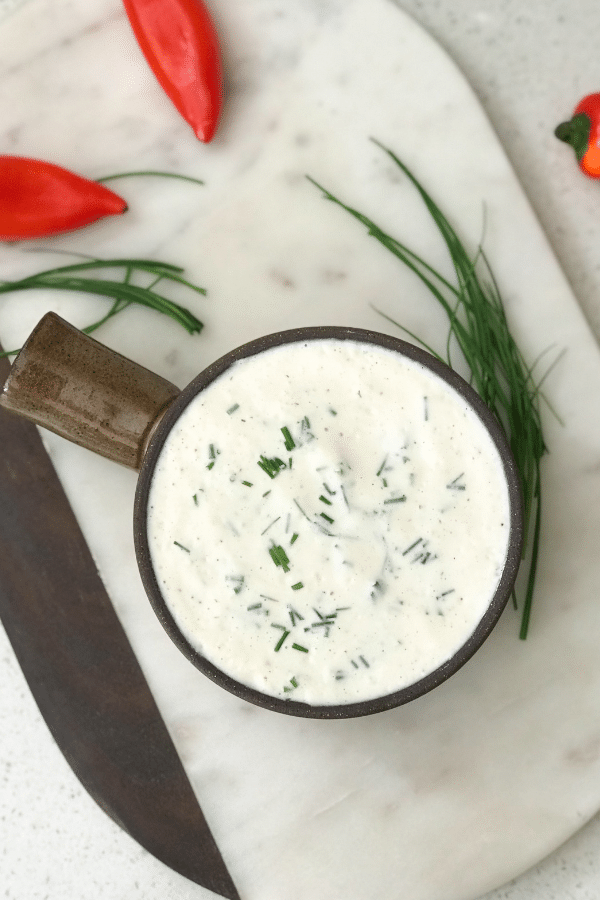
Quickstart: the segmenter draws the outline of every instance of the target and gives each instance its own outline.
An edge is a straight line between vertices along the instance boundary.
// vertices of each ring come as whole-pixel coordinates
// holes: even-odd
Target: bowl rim
[[[343,326],[309,326],[270,333],[240,345],[213,362],[195,377],[170,404],[150,440],[141,466],[135,494],[134,513],[134,544],[141,579],[154,612],[170,638],[189,661],[215,683],[229,692],[255,705],[288,715],[320,719],[355,718],[393,709],[427,693],[445,681],[465,664],[487,639],[501,615],[512,592],[520,564],[523,545],[523,507],[519,474],[507,437],[496,417],[472,386],[445,362],[418,346],[391,335],[370,330]],[[473,632],[454,654],[436,668],[418,680],[386,695],[345,704],[314,705],[268,695],[237,680],[217,667],[192,646],[179,629],[160,590],[153,568],[146,527],[149,496],[153,473],[166,440],[175,422],[198,394],[238,361],[286,344],[329,339],[366,343],[391,350],[425,367],[441,378],[467,402],[487,430],[500,456],[507,484],[510,513],[508,548],[500,580],[487,608]]]

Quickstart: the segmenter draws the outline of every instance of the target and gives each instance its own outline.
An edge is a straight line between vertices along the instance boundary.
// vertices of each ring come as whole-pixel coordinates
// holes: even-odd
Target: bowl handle
[[[103,345],[74,327],[51,311],[43,317],[27,340],[14,362],[0,398],[0,406],[101,455],[136,470],[140,468],[149,439],[170,403],[179,393],[179,389],[164,379]]]

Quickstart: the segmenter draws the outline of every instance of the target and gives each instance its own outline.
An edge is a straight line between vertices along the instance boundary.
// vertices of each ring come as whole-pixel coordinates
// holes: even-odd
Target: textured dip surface
[[[161,592],[180,630],[197,651],[232,678],[269,695],[320,705],[352,703],[385,695],[411,684],[439,667],[463,645],[484,615],[504,569],[510,529],[508,489],[499,452],[478,417],[462,397],[426,367],[395,352],[360,342],[328,339],[287,344],[237,362],[194,398],[181,415],[164,444],[155,469],[148,505],[148,535],[151,557]]]

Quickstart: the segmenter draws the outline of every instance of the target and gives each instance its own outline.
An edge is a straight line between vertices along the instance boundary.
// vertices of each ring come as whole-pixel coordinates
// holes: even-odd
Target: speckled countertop
[[[462,70],[485,108],[595,335],[600,341],[600,185],[585,179],[575,165],[571,151],[553,137],[554,126],[568,116],[580,96],[600,89],[600,66],[597,61],[597,36],[600,32],[600,5],[590,0],[532,0],[525,6],[515,0],[397,0],[398,5],[436,38]],[[73,900],[90,897],[116,899],[152,893],[161,882],[162,867],[133,842],[122,839],[122,832],[92,805],[44,727],[2,631],[0,635],[0,657],[5,689],[0,714],[2,744],[0,780],[2,833],[10,837],[9,847],[0,848],[0,868],[6,876],[6,897],[12,900],[31,900],[30,880],[20,878],[20,873],[37,869],[45,874],[68,867],[69,878],[44,876],[36,881],[36,898],[56,898],[57,884],[70,884]],[[600,819],[598,815],[567,843],[539,865],[510,884],[486,895],[485,900],[589,900],[600,897]],[[95,840],[110,856],[110,866],[95,868],[92,874],[78,868],[78,861],[94,855],[88,843]],[[34,5],[38,0],[0,0],[0,17],[23,4]],[[178,891],[168,895],[183,900],[197,896],[183,878]],[[19,827],[26,817],[27,839],[19,840]]]

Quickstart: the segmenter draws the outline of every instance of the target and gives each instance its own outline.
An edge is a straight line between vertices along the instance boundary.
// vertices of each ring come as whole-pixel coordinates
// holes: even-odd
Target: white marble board
[[[545,387],[563,422],[544,420],[551,451],[545,462],[542,557],[530,636],[525,644],[517,639],[518,618],[510,609],[478,655],[444,687],[402,709],[363,720],[317,723],[280,717],[226,695],[189,667],[157,625],[142,591],[133,555],[130,519],[136,476],[49,435],[44,438],[131,642],[140,661],[243,900],[340,900],[349,896],[369,900],[468,900],[518,874],[564,840],[600,807],[600,679],[597,532],[600,491],[600,427],[595,409],[600,383],[600,356],[578,307],[476,98],[452,62],[391,0],[213,0],[210,6],[223,41],[228,96],[222,125],[210,146],[199,145],[149,75],[118,3],[31,0],[1,23],[0,112],[2,151],[51,159],[90,177],[132,169],[166,169],[206,179],[204,188],[153,179],[115,182],[131,204],[126,217],[35,246],[4,246],[0,251],[4,277],[14,277],[62,262],[42,248],[112,256],[152,256],[183,265],[191,278],[208,289],[207,299],[180,296],[207,325],[195,339],[146,311],[129,311],[98,334],[102,340],[182,386],[213,359],[245,340],[288,326],[343,323],[395,332],[371,307],[378,306],[432,343],[443,344],[444,322],[430,297],[406,271],[303,177],[308,173],[409,243],[444,270],[448,266],[438,237],[411,191],[368,136],[376,136],[409,163],[474,248],[478,243],[486,207],[485,246],[504,296],[514,333],[530,361],[547,347],[567,351]],[[89,299],[18,295],[0,307],[0,337],[5,346],[17,346],[49,307],[83,326],[103,308]],[[143,896],[210,896],[162,868]]]

